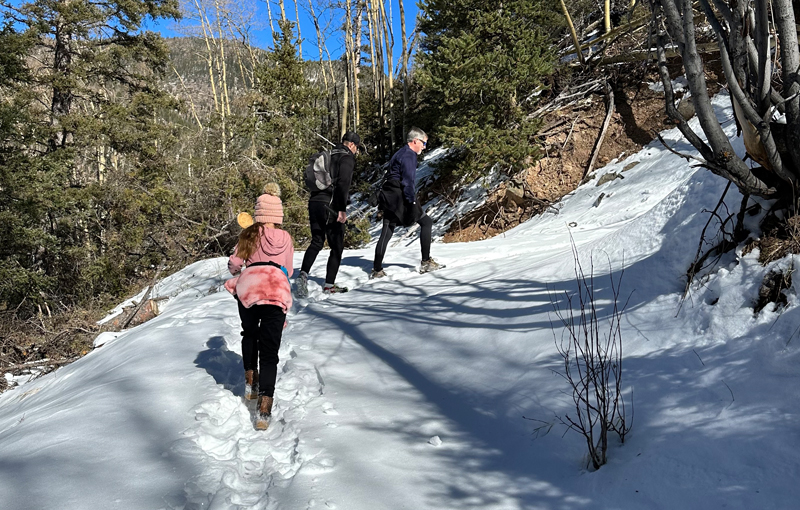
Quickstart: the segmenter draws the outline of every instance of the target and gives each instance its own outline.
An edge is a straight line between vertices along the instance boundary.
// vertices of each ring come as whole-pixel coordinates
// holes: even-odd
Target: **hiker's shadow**
[[[356,267],[363,269],[366,273],[370,273],[373,268],[373,261],[372,259],[359,256],[349,256],[343,258],[341,262],[341,266]],[[384,263],[384,267],[396,267],[413,269],[416,267],[410,264],[398,263],[390,263]]]
[[[207,349],[199,353],[195,361],[196,366],[205,370],[213,377],[216,382],[239,397],[244,397],[244,374],[242,357],[238,354],[229,350],[224,337],[220,336],[212,336],[206,343]]]

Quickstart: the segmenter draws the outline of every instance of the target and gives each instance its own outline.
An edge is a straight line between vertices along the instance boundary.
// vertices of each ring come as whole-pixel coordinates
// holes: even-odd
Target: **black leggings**
[[[278,354],[286,315],[281,307],[273,305],[255,305],[247,308],[237,299],[242,328],[242,354],[244,369],[249,370],[259,369],[259,395],[273,397],[277,374]]]
[[[390,240],[397,225],[397,222],[388,219],[384,219],[380,237],[376,246],[374,263],[373,268],[376,272],[383,269],[382,264],[387,247]],[[420,226],[420,238],[422,261],[430,259],[430,252],[432,229],[433,220],[425,213],[417,222]]]
[[[326,202],[309,202],[308,208],[309,212],[310,227],[312,236],[311,242],[305,253],[300,271],[309,273],[318,254],[322,248],[327,237],[330,252],[327,267],[325,283],[334,284],[341,262],[344,245],[344,224],[337,221],[333,213],[326,210]],[[331,222],[327,222],[330,217]]]

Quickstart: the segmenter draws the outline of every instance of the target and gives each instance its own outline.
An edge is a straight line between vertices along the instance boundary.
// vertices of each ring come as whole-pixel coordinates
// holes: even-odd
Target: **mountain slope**
[[[311,297],[295,304],[284,334],[276,396],[276,420],[266,434],[253,431],[243,397],[238,319],[234,300],[220,288],[226,276],[224,258],[199,262],[164,280],[153,293],[171,297],[162,315],[115,338],[76,363],[0,395],[0,489],[9,508],[188,508],[490,509],[793,508],[800,493],[795,480],[798,473],[798,356],[800,312],[793,292],[785,309],[754,315],[751,306],[762,278],[770,268],[790,265],[791,256],[765,268],[757,264],[757,254],[730,254],[679,311],[684,272],[693,258],[701,231],[727,183],[654,144],[598,173],[618,172],[638,160],[621,178],[597,187],[593,181],[563,200],[558,214],[546,213],[498,237],[475,243],[434,245],[431,253],[449,267],[431,274],[418,275],[419,242],[400,238],[386,252],[387,279],[368,281],[373,249],[346,251],[339,282],[354,290],[327,298],[321,294],[325,251],[311,272]],[[575,289],[572,243],[586,271],[593,265],[599,309],[609,310],[609,276],[622,279],[622,296],[630,299],[622,321],[625,351],[624,386],[634,405],[633,430],[625,444],[611,447],[608,464],[595,472],[587,472],[583,437],[564,431],[555,418],[572,412],[568,388],[558,373],[564,364],[555,347],[551,300]],[[731,136],[735,130],[725,95],[714,100]],[[661,135],[678,150],[690,151],[674,129]],[[728,202],[734,209],[742,197],[729,192]]]

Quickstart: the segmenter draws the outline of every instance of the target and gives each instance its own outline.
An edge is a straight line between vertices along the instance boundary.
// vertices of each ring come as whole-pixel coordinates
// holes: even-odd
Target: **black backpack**
[[[371,186],[371,190],[369,196],[368,194],[367,202],[370,207],[377,207],[380,205],[382,198],[381,200],[382,189],[387,179],[388,173],[388,164],[386,164],[381,177],[380,178],[377,183]]]
[[[348,151],[340,149],[334,149],[330,150],[324,150],[313,154],[310,158],[304,174],[306,185],[311,192],[329,189],[334,185],[334,177],[331,171],[331,163],[332,155],[337,154],[347,154]]]

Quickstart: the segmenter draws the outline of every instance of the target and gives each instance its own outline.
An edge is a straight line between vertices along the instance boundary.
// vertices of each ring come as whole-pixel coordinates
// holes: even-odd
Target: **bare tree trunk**
[[[224,102],[221,96],[221,91],[218,91],[217,84],[220,69],[217,55],[216,53],[217,43],[215,39],[211,22],[207,14],[205,6],[198,0],[194,0],[194,4],[198,14],[207,51],[207,57],[206,59],[214,102],[215,112],[220,115],[221,125],[221,152],[224,160],[227,154],[226,113]],[[215,76],[214,68],[216,67],[218,75]]]
[[[209,28],[207,22],[207,17],[205,13],[205,9],[198,0],[194,0],[194,5],[197,10],[202,29],[204,42],[205,42],[207,51],[206,60],[214,103],[215,110],[217,113],[220,109],[216,85],[216,80],[214,76],[214,67],[213,62],[214,52],[211,47],[211,36],[209,33]]]
[[[738,31],[731,31],[731,37],[734,42],[727,48],[725,44],[724,31],[718,21],[706,0],[700,1],[706,11],[710,23],[718,37],[720,48],[720,59],[729,87],[735,112],[740,112],[737,116],[741,124],[748,122],[758,130],[759,136],[757,142],[759,150],[763,152],[763,158],[757,161],[763,166],[773,171],[783,180],[794,185],[796,178],[792,173],[785,169],[772,135],[768,116],[762,117],[752,106],[749,99],[740,84],[756,80],[748,80],[747,71],[749,66],[747,60],[740,60],[732,63],[729,51],[733,48],[734,55],[742,54],[746,57],[744,41],[740,40]],[[745,19],[746,13],[744,8],[736,13],[735,18]],[[695,41],[693,37],[687,37],[687,41]]]
[[[611,19],[610,15],[611,7],[611,0],[604,0],[604,23],[605,33],[611,32]]]
[[[703,64],[699,54],[695,38],[696,30],[691,0],[656,0],[654,7],[654,27],[659,33],[657,40],[660,73],[665,89],[665,100],[667,113],[677,124],[680,131],[701,154],[707,168],[737,185],[742,192],[762,196],[774,196],[777,191],[758,178],[734,151],[713,111],[704,75]],[[660,28],[663,19],[673,42],[677,43],[682,56],[683,65],[700,125],[708,140],[708,145],[699,138],[675,109],[671,80],[667,70],[665,52],[667,37]],[[724,39],[720,37],[721,60],[734,98],[744,106],[748,117],[752,114],[759,118],[747,100],[741,101],[744,97],[735,74],[732,69]],[[706,16],[718,35],[723,34],[719,30],[719,23],[713,13]],[[711,10],[707,0],[700,0],[707,12]],[[770,138],[768,125],[761,135]],[[714,0],[715,4],[722,4],[721,0]],[[765,128],[761,125],[759,131]]]
[[[323,53],[323,47],[322,36],[318,18],[316,15],[312,0],[308,0],[310,11],[315,28],[319,55],[320,68],[323,78],[326,94],[327,97],[329,88],[327,74],[324,64]]]
[[[568,25],[575,49],[581,64],[586,64],[582,53],[580,42],[577,35],[572,19],[569,13],[568,9],[564,0],[560,0],[562,11],[564,15]]]
[[[404,4],[403,0],[399,0],[399,11],[401,27],[401,33],[402,53],[401,57],[402,63],[402,68],[401,75],[403,82],[403,103],[402,130],[403,134],[408,132],[407,120],[409,103],[408,90],[409,85],[408,80],[408,65],[410,50],[407,39],[405,23]],[[392,152],[394,152],[394,123],[392,124],[391,134]]]
[[[376,57],[376,46],[375,41],[377,29],[375,21],[377,12],[374,0],[367,0],[367,7],[370,50],[370,54],[372,73],[373,96],[377,103],[379,98],[378,91],[378,78],[379,76]]]
[[[345,85],[343,95],[343,107],[342,122],[340,128],[340,139],[347,130],[348,114],[348,107],[349,91],[351,83],[350,73],[352,65],[352,52],[351,48],[352,42],[351,5],[350,0],[345,0],[345,10],[346,14],[345,29]]]
[[[279,4],[281,16],[281,21],[284,22],[287,20],[284,0],[279,0]]]
[[[294,0],[295,6],[296,16],[297,34],[297,38],[299,57],[301,61],[303,60],[302,43],[301,29],[300,25],[299,8],[298,3],[299,5],[299,0]]]
[[[334,97],[336,109],[336,115],[337,121],[336,126],[341,126],[345,124],[342,120],[342,113],[340,104],[339,99],[339,89],[335,73],[333,67],[333,61],[329,52],[326,44],[323,44],[327,57],[329,68],[329,72],[332,78],[333,90]]]
[[[250,31],[252,24],[248,24],[248,19],[244,16],[234,20],[232,12],[227,12],[225,16],[227,26],[231,36],[239,36],[241,44],[236,44],[235,49],[242,79],[245,88],[250,89],[255,87],[255,81],[254,70],[257,65],[257,58],[251,42]],[[246,52],[248,64],[242,56],[243,50]]]
[[[800,170],[800,51],[798,47],[797,26],[797,21],[791,0],[772,0],[776,21],[776,28],[781,37],[780,44],[781,63],[783,74],[783,96],[786,100],[785,104],[786,118],[790,142],[788,146],[795,169]]]
[[[384,139],[383,135],[386,125],[386,118],[385,111],[386,107],[385,80],[385,63],[383,37],[384,29],[381,19],[379,4],[373,1],[374,42],[375,46],[376,61],[374,66],[375,70],[375,85],[378,108],[377,107],[378,125],[378,129],[382,136],[378,137],[378,149],[381,154],[384,150]]]
[[[227,63],[225,57],[225,33],[222,26],[223,14],[219,4],[221,4],[220,0],[215,0],[216,17],[219,51],[220,54],[219,63],[221,79],[223,106],[227,117],[231,116],[230,103],[230,99],[227,81]]]
[[[274,27],[273,24],[274,20],[271,8],[271,0],[264,0],[267,6],[268,12],[268,19],[270,30],[271,36],[274,31]]]
[[[394,103],[394,66],[392,54],[392,50],[394,39],[391,30],[391,24],[386,15],[384,3],[380,3],[380,13],[383,20],[381,24],[384,30],[385,45],[387,60],[388,90],[386,93],[389,99],[390,131],[394,135],[395,120]],[[380,69],[383,71],[383,67]]]
[[[355,129],[358,130],[360,123],[360,98],[359,83],[361,56],[362,27],[363,21],[362,17],[364,4],[363,0],[357,0],[357,10],[354,34],[355,39],[354,42],[355,51],[353,65],[354,87],[354,93]]]
[[[188,98],[191,110],[194,118],[200,130],[203,130],[203,125],[197,113],[193,99],[185,84],[183,77],[179,74],[177,70],[172,63],[170,64],[173,70],[181,83],[182,88],[186,94],[187,99]]]

